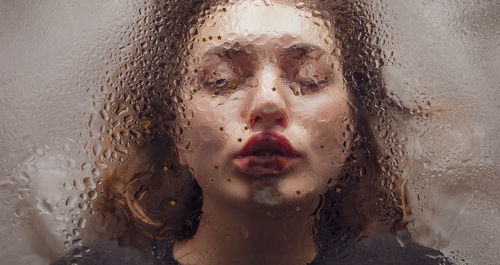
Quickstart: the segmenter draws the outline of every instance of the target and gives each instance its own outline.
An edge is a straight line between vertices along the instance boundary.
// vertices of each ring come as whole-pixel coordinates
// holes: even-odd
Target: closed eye
[[[217,79],[215,80],[209,80],[205,81],[204,86],[207,88],[216,88],[221,89],[226,87],[228,82],[230,82],[226,79]]]
[[[328,84],[327,80],[322,80],[316,81],[312,79],[307,79],[299,82],[300,86],[301,93],[304,95],[305,94],[310,94],[322,89]]]
[[[216,79],[212,79],[208,80],[203,83],[204,88],[210,90],[210,92],[216,95],[222,94],[226,94],[233,90],[235,90],[238,86],[238,82],[231,80],[223,78],[220,78]]]

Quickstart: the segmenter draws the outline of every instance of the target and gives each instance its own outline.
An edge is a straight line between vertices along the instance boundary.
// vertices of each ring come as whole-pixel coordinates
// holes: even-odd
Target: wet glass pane
[[[3,264],[428,264],[498,264],[500,193],[498,118],[500,52],[498,39],[500,6],[496,1],[415,1],[411,2],[355,0],[317,1],[254,0],[250,1],[154,1],[138,2],[45,2],[7,1],[0,2],[0,188],[1,207],[0,252]]]

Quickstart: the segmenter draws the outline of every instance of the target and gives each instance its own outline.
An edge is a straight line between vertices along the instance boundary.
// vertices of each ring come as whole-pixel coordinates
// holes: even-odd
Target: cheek
[[[183,139],[184,147],[189,146],[186,150],[188,165],[195,169],[200,169],[208,160],[212,164],[216,165],[219,157],[223,157],[226,153],[231,151],[228,142],[238,129],[240,127],[236,120],[237,107],[235,101],[229,101],[222,97],[211,98],[204,96],[194,97],[191,101],[186,104],[186,108],[193,112],[193,118],[189,120],[189,125],[185,132]]]
[[[328,187],[327,183],[330,178],[335,179],[344,165],[351,139],[349,134],[346,129],[352,118],[351,110],[348,104],[347,96],[340,95],[336,96],[321,97],[315,98],[315,102],[309,102],[310,105],[315,107],[304,108],[302,116],[304,130],[308,131],[310,151],[311,170],[315,172],[316,177],[317,187],[323,191]],[[335,184],[334,180],[330,185]]]
[[[351,119],[350,109],[348,104],[347,97],[340,95],[336,97],[329,96],[315,99],[314,102],[308,102],[308,106],[302,106],[301,117],[303,121],[303,125],[310,133],[311,141],[326,150],[338,149],[343,146],[345,140],[347,126]]]

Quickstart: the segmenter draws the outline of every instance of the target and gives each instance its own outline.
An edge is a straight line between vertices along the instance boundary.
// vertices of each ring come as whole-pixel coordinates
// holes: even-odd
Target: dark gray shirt
[[[380,234],[357,242],[345,242],[342,244],[336,244],[332,247],[327,245],[321,248],[315,260],[308,265],[327,265],[336,264],[355,265],[430,265],[453,264],[443,256],[441,252],[433,249],[427,248],[412,242],[403,247],[398,243],[393,235],[384,235]],[[178,265],[179,263],[172,258],[172,248],[164,248],[162,255],[155,257],[152,250],[142,250],[132,247],[119,247],[114,241],[103,241],[95,243],[91,248],[83,248],[79,250],[70,251],[66,256],[51,264],[54,265],[68,265],[74,262],[81,265],[161,265]]]

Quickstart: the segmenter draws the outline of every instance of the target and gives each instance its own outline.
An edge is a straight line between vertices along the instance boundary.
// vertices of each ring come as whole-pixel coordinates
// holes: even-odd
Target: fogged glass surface
[[[414,2],[348,0],[342,1],[192,1],[175,1],[83,3],[47,1],[40,3],[6,1],[0,2],[0,144],[1,248],[2,264],[498,264],[500,200],[498,163],[499,56],[500,6],[496,1]]]

